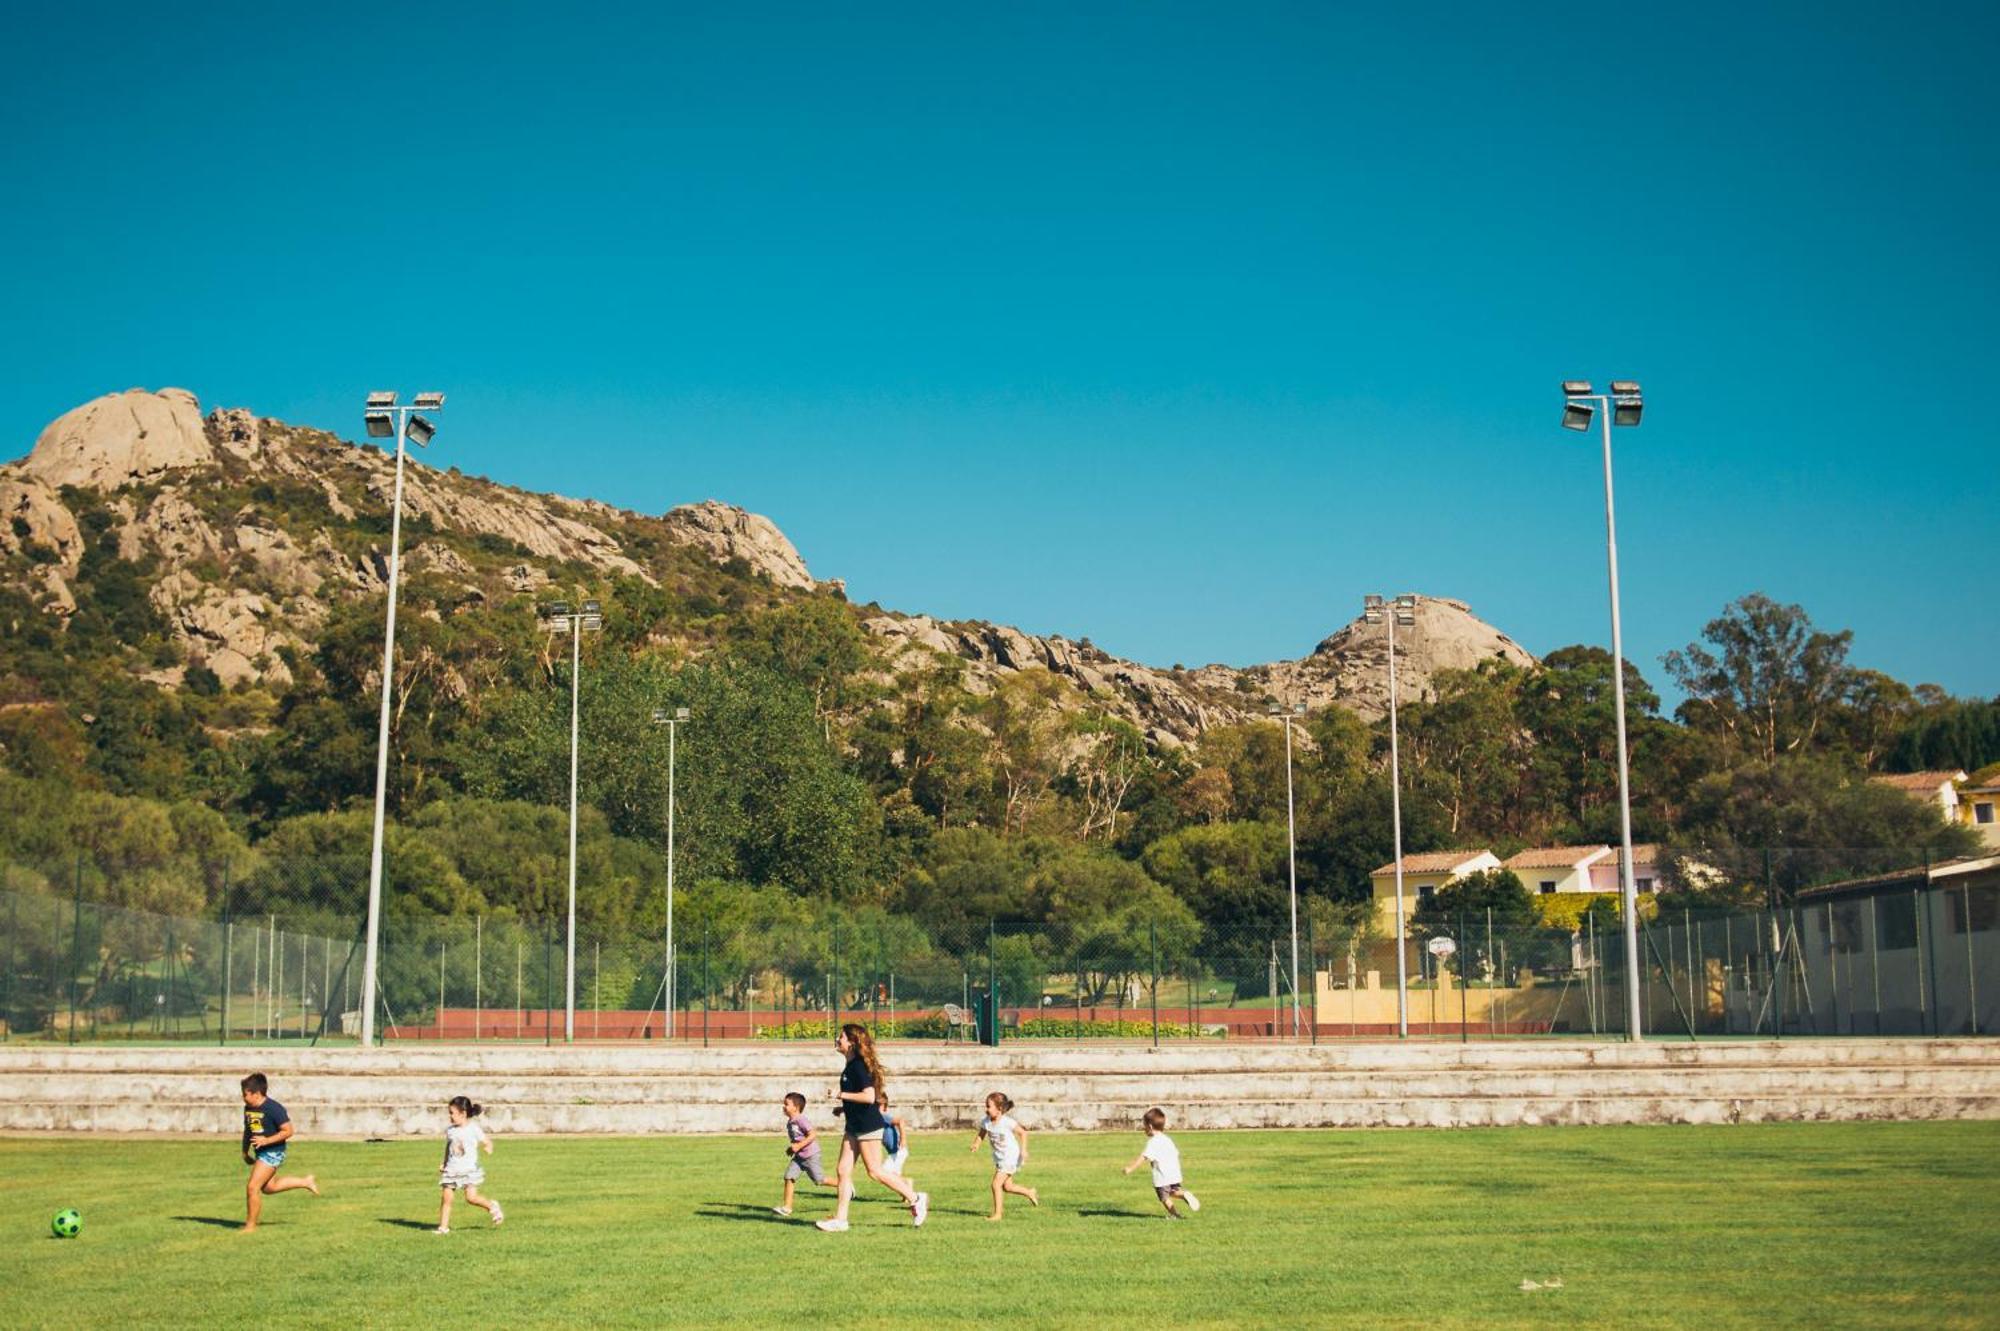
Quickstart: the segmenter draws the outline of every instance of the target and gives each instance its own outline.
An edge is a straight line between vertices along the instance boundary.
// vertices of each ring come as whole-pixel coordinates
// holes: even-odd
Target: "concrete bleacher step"
[[[1309,1046],[1014,1044],[995,1049],[897,1044],[883,1050],[897,1103],[918,1130],[968,1128],[986,1091],[1003,1088],[1042,1129],[1125,1129],[1150,1104],[1168,1104],[1183,1128],[1418,1126],[1551,1123],[1733,1122],[1808,1119],[2000,1117],[2000,1043],[1946,1039],[1622,1044],[1544,1041],[1484,1045],[1422,1042]],[[233,1135],[241,1122],[234,1082],[247,1069],[265,1070],[306,1135],[372,1137],[435,1136],[438,1103],[463,1093],[489,1105],[495,1131],[579,1133],[769,1132],[781,1094],[797,1089],[818,1105],[838,1075],[838,1058],[827,1045],[747,1044],[722,1046],[400,1046],[382,1049],[0,1047],[0,1131],[150,1132]]]

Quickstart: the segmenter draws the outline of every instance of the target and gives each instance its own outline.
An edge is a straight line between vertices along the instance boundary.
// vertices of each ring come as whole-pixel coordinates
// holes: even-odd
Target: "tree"
[[[1740,750],[1765,762],[1809,748],[1854,685],[1846,660],[1852,630],[1829,634],[1816,630],[1802,606],[1782,604],[1754,592],[1736,601],[1704,627],[1701,641],[1662,657],[1669,674],[1689,696],[1677,713],[1685,725],[1714,729],[1730,737]]]
[[[1068,687],[1047,669],[1035,668],[1004,675],[976,711],[988,730],[990,763],[1002,802],[1002,831],[1023,831],[1062,768],[1062,727],[1056,705]]]
[[[1524,680],[1523,670],[1496,658],[1481,663],[1475,670],[1441,670],[1433,679],[1431,698],[1402,709],[1404,773],[1416,795],[1442,813],[1447,837],[1518,834],[1527,820],[1518,797],[1526,735],[1514,713],[1515,698]]]

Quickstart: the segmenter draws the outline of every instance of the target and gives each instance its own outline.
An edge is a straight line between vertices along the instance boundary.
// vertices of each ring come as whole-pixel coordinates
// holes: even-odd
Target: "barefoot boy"
[[[242,1232],[252,1232],[258,1227],[263,1195],[302,1188],[319,1195],[315,1175],[276,1177],[277,1169],[282,1165],[294,1128],[285,1107],[267,1094],[268,1081],[262,1073],[252,1073],[240,1082],[244,1106],[243,1159],[252,1168],[246,1190],[247,1219]]]

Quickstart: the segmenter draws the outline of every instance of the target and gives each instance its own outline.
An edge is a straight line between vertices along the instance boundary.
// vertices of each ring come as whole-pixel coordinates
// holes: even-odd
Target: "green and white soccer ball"
[[[58,1238],[74,1238],[81,1232],[82,1220],[79,1212],[71,1207],[56,1213],[51,1222],[52,1233]]]

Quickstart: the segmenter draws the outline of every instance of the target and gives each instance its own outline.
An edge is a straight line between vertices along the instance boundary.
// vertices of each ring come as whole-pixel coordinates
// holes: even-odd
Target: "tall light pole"
[[[570,724],[570,787],[568,841],[568,896],[567,902],[565,1042],[574,1041],[576,957],[577,814],[578,800],[580,685],[580,645],[583,633],[601,630],[603,624],[599,602],[585,599],[574,613],[567,603],[557,602],[543,608],[542,623],[546,631],[569,634],[572,641],[572,704]]]
[[[1640,385],[1633,381],[1612,381],[1609,394],[1596,394],[1588,381],[1563,381],[1563,428],[1588,431],[1593,415],[1601,417],[1607,547],[1622,844],[1621,895],[1625,942],[1628,1041],[1642,1040],[1636,886],[1634,874],[1619,586],[1613,491],[1612,426],[1638,426],[1644,408]]]
[[[1395,901],[1398,1033],[1400,1039],[1408,1036],[1408,1009],[1404,872],[1400,811],[1400,776],[1397,690],[1395,668],[1395,628],[1399,625],[1409,627],[1415,624],[1416,597],[1405,593],[1388,602],[1380,595],[1364,596],[1364,621],[1385,624],[1388,646],[1388,681],[1392,768],[1392,807]]]
[[[373,1048],[377,1002],[379,934],[384,853],[384,832],[394,644],[400,559],[400,512],[403,489],[406,440],[414,440],[420,447],[427,446],[436,431],[433,423],[419,412],[442,410],[444,393],[420,392],[408,406],[398,405],[395,392],[369,392],[363,419],[369,438],[396,438],[386,622],[382,672],[377,764],[361,1004],[360,1049]]]
[[[1291,726],[1294,715],[1303,715],[1306,709],[1304,703],[1296,703],[1287,711],[1274,704],[1271,711],[1282,718],[1285,735],[1291,949],[1292,1030],[1295,1039],[1299,1036],[1302,1017],[1299,993],[1300,974],[1295,817],[1293,787]]]
[[[675,755],[677,726],[690,720],[690,708],[678,706],[670,712],[662,707],[652,712],[653,725],[666,727],[669,735],[669,786],[667,806],[667,900],[665,944],[666,960],[663,989],[665,1000],[665,1029],[669,1039],[675,1034],[675,1004],[677,997],[677,959],[674,940],[675,867]]]

